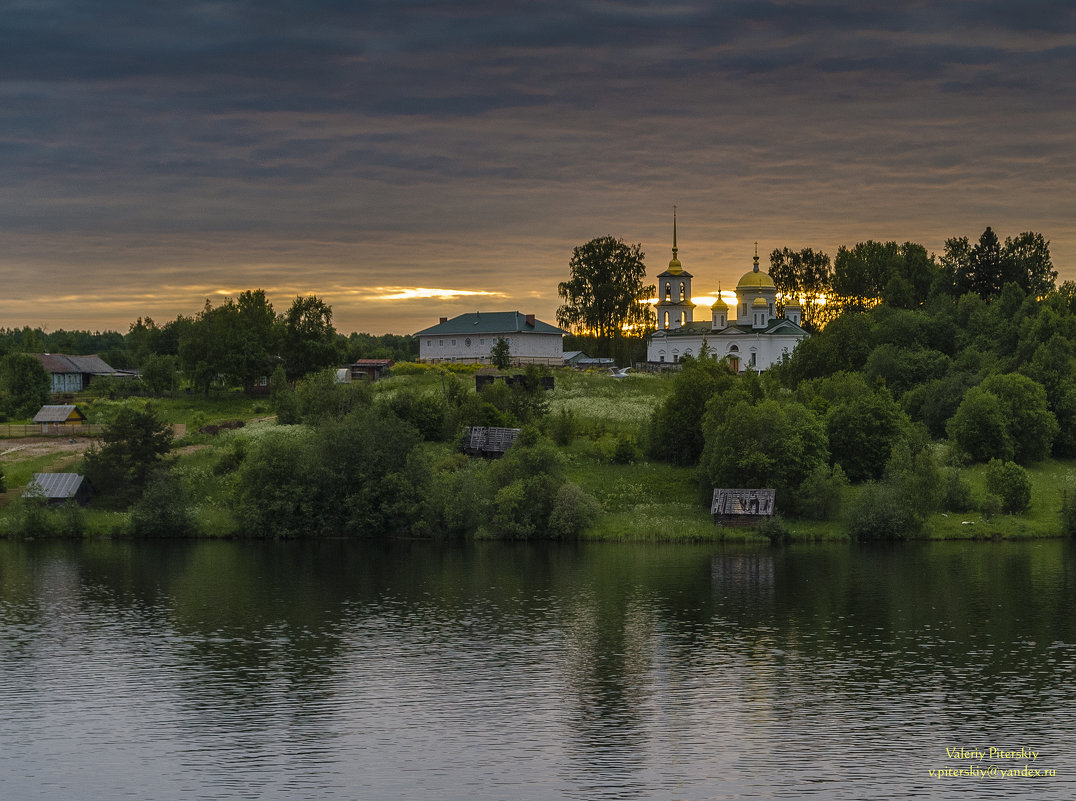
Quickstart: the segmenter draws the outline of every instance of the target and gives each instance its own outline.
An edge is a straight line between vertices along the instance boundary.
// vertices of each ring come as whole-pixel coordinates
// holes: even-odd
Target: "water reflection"
[[[390,798],[827,798],[956,797],[1065,798],[1072,796],[1076,655],[1074,558],[1068,542],[769,548],[397,543],[0,543],[0,780],[12,798]],[[932,778],[928,770],[954,766],[944,750],[955,745],[1029,745],[1058,777],[988,782]]]

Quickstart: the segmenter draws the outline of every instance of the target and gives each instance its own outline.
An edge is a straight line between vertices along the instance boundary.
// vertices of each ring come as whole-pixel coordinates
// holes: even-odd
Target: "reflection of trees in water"
[[[786,755],[809,760],[804,720],[815,719],[864,733],[914,722],[957,729],[971,719],[986,728],[998,714],[1050,722],[1076,681],[1076,563],[1070,542],[947,543],[882,546],[814,545],[782,548],[482,543],[0,542],[0,614],[6,658],[34,660],[42,643],[105,633],[119,650],[111,667],[125,683],[144,682],[161,713],[223,753],[245,755],[252,769],[277,754],[322,746],[340,751],[340,737],[361,737],[341,721],[390,726],[392,716],[430,726],[428,745],[450,738],[464,758],[478,739],[493,764],[528,740],[528,726],[565,783],[598,796],[647,796],[661,770],[699,753],[737,759],[730,749],[748,744],[765,759],[775,730],[790,731]],[[923,703],[898,718],[892,710],[911,697]],[[376,703],[380,721],[364,707]]]

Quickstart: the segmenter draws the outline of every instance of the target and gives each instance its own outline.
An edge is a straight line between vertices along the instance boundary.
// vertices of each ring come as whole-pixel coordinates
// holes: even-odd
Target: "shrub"
[[[1076,499],[1071,498],[1069,491],[1064,491],[1062,498],[1062,503],[1060,512],[1062,533],[1069,537],[1076,536]]]
[[[950,468],[945,471],[943,479],[943,492],[941,504],[942,508],[950,512],[966,512],[976,508],[971,487],[956,468]]]
[[[397,417],[413,426],[426,441],[442,441],[446,439],[446,424],[448,409],[445,399],[442,395],[417,390],[413,388],[404,388],[394,393],[388,401],[388,406]]]
[[[797,492],[797,507],[801,516],[807,519],[818,520],[832,520],[839,514],[845,490],[849,482],[844,472],[838,464],[831,468],[825,465],[818,465],[807,475]]]
[[[593,523],[601,511],[601,505],[595,498],[573,483],[565,483],[558,489],[548,524],[548,535],[557,538],[568,538],[575,537]]]
[[[770,541],[771,545],[777,545],[787,543],[791,537],[791,533],[784,521],[778,514],[770,517],[758,527],[758,531]]]
[[[1026,470],[1013,462],[1003,462],[998,459],[993,459],[987,464],[986,475],[986,490],[1000,499],[1002,511],[1011,514],[1023,512],[1030,506],[1031,496],[1031,482]]]
[[[550,419],[549,426],[549,432],[550,436],[555,443],[562,446],[567,446],[573,441],[576,431],[576,421],[573,413],[568,409],[564,408],[557,414]]]
[[[640,452],[633,439],[623,435],[619,435],[616,440],[612,456],[612,462],[619,464],[632,464],[640,458]]]
[[[899,488],[888,482],[867,484],[850,510],[848,522],[848,532],[851,538],[858,541],[889,540],[902,540],[919,531],[921,524],[910,507],[901,496]]]
[[[141,497],[131,508],[130,529],[135,537],[162,537],[191,536],[196,529],[188,495],[180,479],[168,470],[159,470],[152,478]]]

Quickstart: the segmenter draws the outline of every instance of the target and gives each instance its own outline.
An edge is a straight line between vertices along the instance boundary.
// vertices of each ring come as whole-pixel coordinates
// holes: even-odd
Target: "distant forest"
[[[277,314],[261,290],[252,290],[213,308],[208,301],[199,314],[179,316],[161,325],[147,316],[131,323],[126,334],[117,331],[59,330],[47,332],[39,328],[0,328],[0,357],[10,353],[57,353],[73,355],[98,355],[115,369],[139,369],[158,357],[172,357],[180,368],[197,384],[197,374],[228,374],[237,382],[267,373],[289,352],[296,377],[316,368],[370,358],[387,358],[398,362],[417,359],[418,339],[411,335],[354,333],[343,335],[332,326],[332,309],[316,297],[297,298],[286,314]]]

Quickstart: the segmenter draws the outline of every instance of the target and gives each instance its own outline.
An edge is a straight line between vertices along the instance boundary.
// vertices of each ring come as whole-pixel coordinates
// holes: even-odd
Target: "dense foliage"
[[[771,269],[782,293],[805,296],[827,292],[827,312],[815,320],[829,322],[762,378],[750,374],[718,382],[718,364],[684,363],[668,401],[655,410],[650,423],[649,454],[676,464],[698,463],[702,494],[714,486],[773,487],[782,513],[814,518],[834,516],[843,481],[863,485],[848,513],[849,533],[859,539],[904,537],[919,532],[931,511],[979,506],[984,512],[1025,510],[1031,492],[1021,465],[1076,453],[1076,284],[1054,288],[1055,273],[1044,237],[1030,232],[1001,243],[989,228],[974,246],[959,238],[950,240],[940,261],[918,245],[870,242],[839,250],[830,275],[826,254],[784,248],[771,253]],[[936,454],[956,465],[988,463],[986,496],[974,497],[957,471],[943,472]]]
[[[625,329],[649,330],[652,326],[654,311],[645,301],[654,296],[655,286],[644,284],[645,271],[644,257],[639,245],[628,245],[620,240],[607,236],[594,239],[574,249],[569,264],[570,278],[558,285],[558,294],[564,301],[555,314],[559,324],[578,333],[590,333],[597,337],[600,349],[599,355],[608,355],[614,341],[623,337]]]

